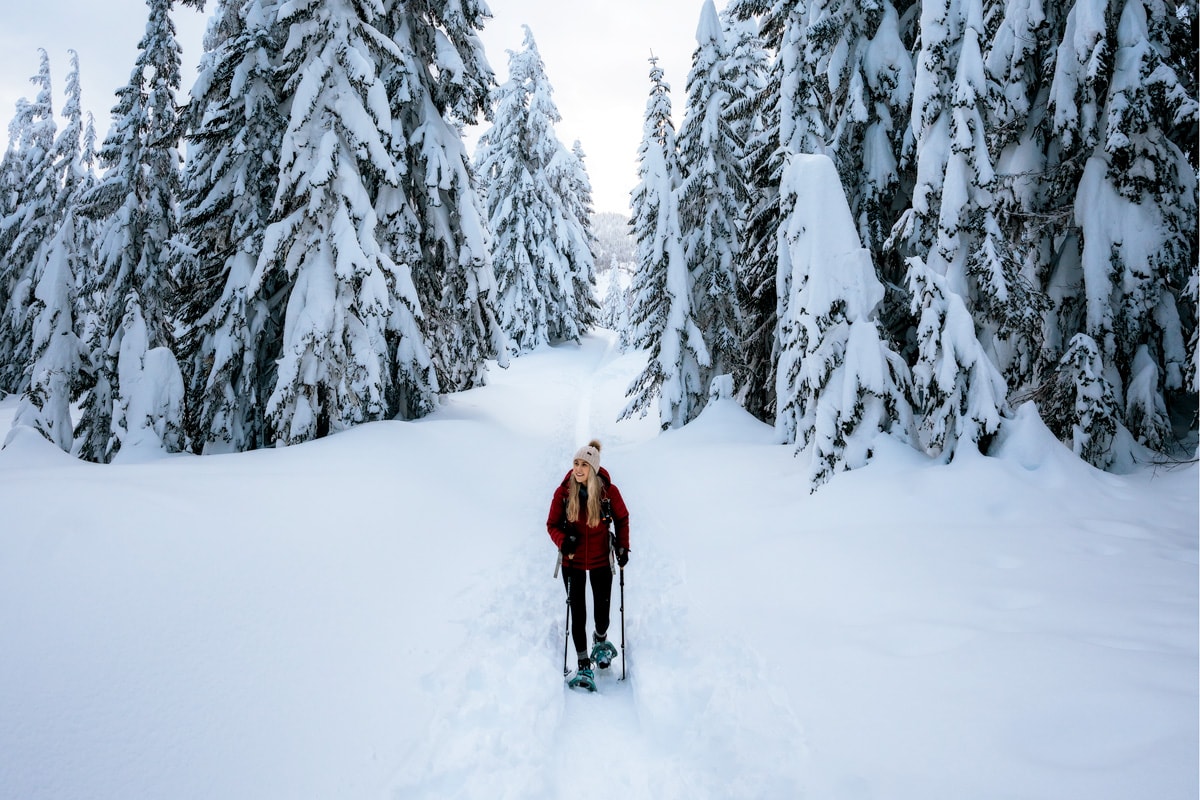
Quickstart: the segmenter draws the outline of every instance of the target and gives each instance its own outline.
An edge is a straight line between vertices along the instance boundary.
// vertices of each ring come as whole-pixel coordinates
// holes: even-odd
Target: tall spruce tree
[[[1172,437],[1166,399],[1192,403],[1183,393],[1186,344],[1196,314],[1182,296],[1196,259],[1196,195],[1195,134],[1198,111],[1194,76],[1184,80],[1173,67],[1181,62],[1173,48],[1174,29],[1182,23],[1173,3],[1150,3],[1132,0],[1100,6],[1080,0],[1068,16],[1051,87],[1054,128],[1064,147],[1078,153],[1083,167],[1074,197],[1074,221],[1079,231],[1078,275],[1081,292],[1082,329],[1094,342],[1108,382],[1114,389],[1122,420],[1140,443],[1161,450]]]
[[[1007,406],[1007,388],[996,393],[993,383],[998,363],[1005,364],[1009,353],[1002,340],[1013,336],[1013,320],[1037,313],[1040,306],[1019,276],[1018,264],[1010,257],[994,214],[992,193],[995,177],[985,133],[984,109],[987,98],[981,44],[984,34],[981,0],[941,0],[921,5],[921,49],[917,59],[911,127],[916,178],[911,207],[903,213],[892,234],[900,252],[909,256],[909,264],[946,278],[935,286],[943,296],[933,305],[950,309],[920,315],[919,331],[933,324],[955,327],[921,333],[914,372],[919,375],[938,375],[943,391],[954,385],[953,396],[975,400],[968,417],[986,421],[987,433],[994,433],[1000,415]],[[961,430],[959,404],[934,401],[930,382],[925,383],[924,413],[942,418],[923,420],[924,429],[939,432]],[[944,374],[949,350],[938,341],[960,341],[955,349],[972,354],[953,382]],[[953,450],[964,438],[976,442],[986,441],[982,435],[957,436],[938,433],[931,437],[931,446],[945,458],[953,457]],[[961,342],[968,333],[958,325],[957,304],[948,294],[953,294],[966,305],[974,322],[973,341]],[[913,302],[915,314],[936,289],[923,275],[909,280],[911,290],[921,292],[922,300]],[[992,365],[974,366],[979,353],[986,353]],[[1033,336],[1037,317],[1019,330]],[[977,407],[980,402],[991,402],[990,410]]]
[[[85,354],[80,333],[82,327],[77,308],[78,280],[90,265],[90,225],[74,212],[81,196],[95,185],[89,166],[90,153],[84,153],[83,138],[86,129],[80,99],[78,54],[71,50],[71,68],[67,78],[62,116],[66,122],[47,156],[51,180],[57,193],[51,209],[52,233],[37,249],[30,278],[32,297],[26,314],[29,320],[29,360],[25,367],[25,389],[14,418],[14,425],[30,426],[66,452],[72,450],[74,434],[70,406],[84,383]]]
[[[707,386],[716,375],[731,374],[741,366],[741,317],[737,299],[736,259],[740,250],[742,213],[747,197],[742,171],[743,143],[731,121],[729,108],[739,94],[723,30],[712,0],[704,2],[697,30],[697,43],[687,81],[687,107],[679,138],[680,166],[683,177],[679,190],[680,227],[684,234],[684,255],[693,289],[691,300],[692,315],[705,340],[710,362],[700,375],[700,385]]]
[[[876,316],[885,294],[867,249],[862,248],[834,163],[825,155],[799,154],[791,156],[781,183],[781,208],[784,225],[778,233],[779,361],[777,384],[779,407],[775,428],[783,443],[796,443],[797,453],[806,452],[810,463],[808,478],[812,491],[839,472],[864,466],[874,454],[877,437],[882,433],[909,443],[914,419],[908,399],[910,376],[904,360],[891,348]]]
[[[594,321],[594,271],[590,222],[590,188],[579,150],[567,151],[555,134],[554,127],[561,119],[531,30],[526,26],[522,51],[510,52],[508,80],[495,91],[494,125],[481,136],[476,162],[486,202],[492,238],[491,251],[498,287],[498,317],[515,355],[555,341],[577,341]]]
[[[376,240],[378,218],[374,205],[374,188],[400,180],[389,146],[393,123],[379,64],[401,56],[377,25],[384,21],[376,5],[365,0],[308,1],[282,7],[280,20],[287,25],[287,42],[282,54],[289,117],[280,157],[280,181],[258,264],[247,288],[256,301],[269,302],[269,286],[286,275],[288,296],[277,380],[265,410],[273,441],[289,445],[385,416],[391,371],[386,324],[392,311],[389,292],[395,265]]]
[[[457,391],[484,383],[487,359],[496,358],[501,366],[507,365],[506,338],[496,319],[496,284],[490,257],[486,217],[462,137],[462,127],[489,116],[489,93],[495,81],[477,33],[490,13],[482,0],[419,0],[415,2],[392,2],[387,5],[386,31],[397,47],[398,59],[384,65],[382,74],[393,116],[392,146],[401,190],[385,194],[388,202],[380,208],[384,239],[390,242],[395,263],[409,263],[417,299],[423,312],[421,324],[440,391]]]
[[[885,253],[884,244],[895,220],[897,207],[903,207],[900,158],[907,131],[906,119],[912,102],[914,74],[913,65],[901,27],[900,14],[914,5],[912,0],[901,0],[899,9],[889,0],[862,3],[854,0],[819,0],[811,3],[803,39],[805,62],[813,73],[813,88],[829,153],[835,160],[862,240],[878,265]]]
[[[112,111],[113,125],[98,154],[105,172],[99,184],[83,198],[82,211],[97,222],[97,268],[88,278],[85,290],[96,302],[96,322],[88,343],[93,374],[83,404],[78,433],[81,456],[90,460],[109,461],[118,452],[124,439],[131,438],[144,445],[149,441],[142,432],[167,432],[171,440],[162,444],[170,449],[182,420],[124,419],[123,414],[131,406],[142,408],[128,392],[154,392],[152,381],[169,373],[165,368],[143,373],[145,351],[171,348],[173,320],[170,311],[173,277],[169,264],[170,244],[176,229],[176,205],[179,189],[179,130],[176,97],[180,84],[180,51],[171,17],[172,0],[148,0],[149,19],[128,84],[117,91],[118,100]],[[140,337],[144,326],[145,347],[122,348],[122,338],[134,319]],[[121,385],[122,377],[136,376],[137,387]],[[123,354],[139,363],[119,364]],[[169,407],[154,405],[159,412]]]
[[[278,0],[222,0],[210,21],[197,79],[185,117],[188,152],[180,201],[180,229],[177,246],[180,269],[180,361],[184,368],[188,390],[186,428],[189,447],[198,452],[238,451],[265,446],[272,441],[264,413],[276,380],[288,279],[282,270],[264,278],[263,290],[252,298],[246,291],[260,254],[277,187],[286,120],[278,70],[285,30],[277,22]]]
[[[31,309],[36,282],[35,273],[39,252],[54,230],[62,180],[56,169],[54,147],[57,127],[54,119],[49,58],[45,50],[40,50],[39,71],[30,80],[37,88],[35,100],[19,104],[13,130],[17,137],[13,170],[14,179],[20,180],[11,212],[0,220],[0,297],[3,301],[0,311],[0,391],[23,392],[28,386],[26,368],[31,359],[32,318]]]
[[[629,401],[620,417],[644,416],[657,398],[661,428],[682,427],[699,413],[708,394],[700,372],[711,364],[704,340],[692,317],[690,300],[692,287],[687,269],[680,226],[677,190],[680,180],[675,132],[671,119],[670,89],[655,58],[651,58],[651,91],[647,103],[643,135],[638,154],[640,180],[631,197],[631,223],[637,243],[637,266],[633,281],[632,342],[636,348],[649,350],[647,365],[626,390]]]
[[[734,373],[740,397],[748,411],[764,421],[775,421],[777,352],[776,342],[777,312],[776,282],[777,260],[776,242],[780,221],[779,190],[784,162],[784,150],[780,147],[782,106],[783,62],[777,57],[792,12],[793,0],[732,0],[727,10],[731,20],[756,23],[758,42],[764,53],[777,54],[767,66],[761,84],[744,103],[735,104],[732,115],[735,124],[745,132],[743,167],[748,202],[744,215],[742,242],[736,267],[739,282],[737,294],[742,313],[742,368]]]

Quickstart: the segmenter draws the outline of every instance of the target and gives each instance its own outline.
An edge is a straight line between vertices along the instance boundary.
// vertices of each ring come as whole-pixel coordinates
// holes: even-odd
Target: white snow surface
[[[1117,476],[1095,471],[1054,440],[1028,405],[1006,424],[998,458],[963,455],[944,467],[884,438],[874,462],[808,493],[804,460],[730,400],[718,400],[682,430],[659,433],[655,417],[614,423],[646,353],[621,354],[603,330],[574,345],[543,347],[491,373],[489,385],[445,398],[436,413],[419,421],[374,423],[288,449],[98,466],[73,459],[25,428],[0,453],[0,798],[385,798],[805,798],[842,800],[1196,798],[1198,767],[1197,468],[1193,465]],[[618,659],[592,696],[565,689],[562,679],[565,603],[544,523],[551,496],[577,447],[593,436],[631,511],[632,557],[625,571],[625,682]],[[0,431],[8,427],[16,402],[0,405]]]

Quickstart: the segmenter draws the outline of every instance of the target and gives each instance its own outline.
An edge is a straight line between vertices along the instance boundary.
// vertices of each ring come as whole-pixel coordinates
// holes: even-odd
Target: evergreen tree
[[[1080,458],[1101,469],[1112,468],[1119,455],[1117,445],[1123,431],[1119,418],[1120,411],[1112,388],[1105,376],[1105,370],[1097,344],[1087,334],[1076,334],[1072,339],[1051,382],[1042,388],[1037,399],[1040,411],[1049,428],[1061,440],[1069,444]]]
[[[1080,1],[1070,12],[1052,86],[1055,131],[1067,147],[1077,143],[1082,150],[1084,167],[1075,196],[1075,220],[1080,233],[1079,274],[1082,279],[1083,329],[1096,344],[1108,381],[1123,403],[1123,420],[1141,443],[1159,449],[1170,436],[1165,397],[1184,388],[1187,332],[1182,319],[1194,320],[1194,309],[1181,313],[1181,295],[1196,260],[1196,173],[1183,148],[1194,150],[1197,113],[1194,78],[1189,86],[1172,68],[1171,19],[1165,5],[1131,0],[1119,3],[1110,16],[1098,15],[1092,4]]]
[[[632,340],[634,347],[650,350],[647,365],[626,391],[630,399],[620,418],[645,414],[657,396],[661,428],[682,427],[702,410],[708,389],[701,383],[701,371],[711,364],[702,334],[692,318],[690,300],[692,289],[684,254],[678,204],[679,168],[675,134],[671,119],[669,88],[655,58],[651,58],[651,90],[646,109],[643,137],[639,150],[639,183],[632,193],[631,206],[633,212],[631,223],[637,242],[638,263],[633,282]]]
[[[805,61],[813,71],[813,92],[818,103],[828,151],[837,165],[861,238],[878,264],[884,254],[884,243],[896,218],[896,208],[903,206],[900,160],[907,127],[904,123],[913,102],[914,67],[901,28],[900,13],[890,0],[861,3],[854,0],[820,0],[810,4],[807,28],[802,32]],[[902,0],[900,9],[907,13],[913,2]]]
[[[777,396],[780,405],[775,427],[783,442],[796,442],[798,453],[807,450],[810,455],[809,484],[813,491],[838,472],[864,466],[873,455],[876,437],[882,432],[909,442],[913,416],[907,399],[910,377],[904,360],[890,348],[875,316],[885,294],[867,250],[862,248],[832,160],[823,155],[793,155],[781,181],[781,209],[785,223],[779,234],[779,358]]]
[[[187,438],[191,449],[205,452],[250,450],[271,443],[264,412],[276,380],[288,279],[281,271],[265,277],[261,293],[251,298],[246,291],[262,247],[279,177],[279,161],[285,126],[278,68],[284,30],[277,24],[278,0],[223,0],[210,22],[198,75],[184,121],[189,148],[180,201],[180,230],[177,245],[180,268],[180,356],[188,386]]]
[[[496,285],[490,258],[486,219],[462,139],[461,127],[488,115],[488,98],[494,79],[477,33],[489,13],[482,0],[421,0],[388,4],[387,32],[397,48],[397,59],[384,65],[382,74],[393,116],[392,144],[401,191],[386,193],[379,212],[383,227],[381,238],[389,242],[394,262],[409,264],[422,315],[422,325],[440,391],[457,391],[484,383],[488,358],[507,364],[505,337],[495,318]]]
[[[701,386],[707,386],[716,375],[732,373],[741,363],[741,321],[736,292],[735,261],[739,253],[741,215],[746,199],[741,163],[744,149],[727,111],[740,89],[733,81],[723,31],[712,0],[707,0],[702,8],[695,49],[687,84],[688,104],[679,139],[680,160],[683,180],[679,188],[680,226],[685,233],[684,254],[694,292],[691,300],[693,317],[705,340],[711,363],[700,375]]]
[[[378,65],[385,59],[399,58],[396,48],[375,25],[382,21],[375,4],[350,0],[323,3],[311,0],[283,7],[280,19],[288,25],[287,43],[282,54],[286,97],[291,109],[280,157],[280,181],[257,267],[246,288],[256,302],[270,302],[269,287],[286,276],[287,305],[277,380],[265,410],[272,440],[289,445],[385,416],[391,365],[387,334],[396,266],[377,242],[373,188],[400,181],[389,147],[393,128],[386,90]]]
[[[981,446],[999,430],[1003,412],[1007,410],[1005,382],[976,337],[974,322],[961,297],[948,289],[945,277],[928,268],[919,259],[912,257],[908,271],[909,291],[912,298],[911,313],[917,318],[916,337],[917,360],[912,369],[913,391],[920,417],[920,443],[927,452],[949,461],[961,440]]]
[[[777,323],[776,271],[778,262],[776,244],[780,221],[779,188],[784,163],[781,136],[783,62],[777,57],[769,63],[757,92],[731,110],[732,123],[744,130],[743,175],[749,201],[745,210],[741,246],[736,266],[739,283],[737,295],[742,314],[742,368],[734,373],[741,401],[752,414],[765,421],[774,421],[776,412],[775,392],[777,357],[776,335]],[[779,53],[794,5],[791,0],[732,0],[727,12],[731,19],[742,22],[757,21],[759,43],[764,52]]]
[[[629,302],[624,280],[624,272],[617,264],[614,256],[612,265],[608,272],[608,283],[601,305],[599,324],[617,333],[619,346],[623,350],[628,347],[629,331]]]
[[[17,408],[13,424],[31,426],[66,452],[71,450],[74,440],[70,406],[83,384],[84,353],[77,311],[77,278],[87,269],[90,246],[90,227],[73,211],[82,195],[95,184],[82,143],[85,128],[80,101],[78,55],[72,51],[63,116],[67,122],[47,156],[53,183],[57,190],[50,216],[54,232],[48,240],[40,244],[35,255],[31,277],[32,297],[28,310],[30,359],[25,368],[25,391]]]
[[[499,320],[516,354],[550,342],[577,341],[594,320],[594,270],[592,250],[595,239],[590,226],[590,185],[583,167],[581,147],[568,152],[554,134],[554,125],[561,120],[532,32],[526,27],[522,51],[509,53],[509,80],[495,91],[494,125],[481,137],[477,159],[492,235],[492,259],[497,275]]]
[[[987,420],[988,433],[994,432],[993,414],[1006,407],[1006,388],[993,397],[996,367],[1027,375],[1046,302],[1021,275],[1021,262],[1010,252],[997,220],[993,191],[997,184],[988,146],[985,117],[987,92],[981,44],[985,36],[981,0],[946,0],[922,6],[921,48],[915,80],[912,122],[916,184],[911,205],[892,233],[901,251],[918,256],[907,262],[946,278],[937,291],[954,294],[968,307],[976,329],[974,338],[993,365],[959,364],[965,385],[957,392],[961,398],[976,397],[991,408],[970,411],[971,418]],[[950,435],[934,434],[935,449],[954,448],[960,437],[962,415],[968,409],[927,399],[927,413],[944,417],[924,420],[926,431],[951,431]],[[941,347],[918,346],[918,373],[937,372]],[[949,311],[940,315],[941,325],[955,324],[955,301],[945,298]],[[910,276],[909,286],[928,293],[930,282],[924,276]],[[938,330],[938,324],[925,315],[929,328],[930,334]],[[976,354],[975,345],[965,343],[966,352]],[[945,375],[940,379],[943,390],[950,385]],[[954,328],[954,338],[967,335]]]
[[[124,320],[136,318],[145,329],[146,349],[170,353],[173,320],[169,311],[173,280],[169,264],[169,246],[176,229],[175,207],[179,190],[178,116],[175,97],[180,84],[179,47],[170,15],[172,0],[148,0],[149,19],[128,84],[117,91],[118,101],[112,111],[113,125],[99,152],[104,178],[83,198],[82,211],[97,222],[97,269],[89,276],[84,290],[97,299],[96,320],[88,341],[92,373],[91,384],[83,402],[79,433],[81,455],[90,460],[109,461],[119,448],[123,433],[113,407],[126,408],[130,399],[123,391],[147,391],[144,382],[168,374],[170,369],[144,374],[139,348],[122,348],[122,337],[129,328]],[[136,387],[121,387],[121,378],[135,376]],[[155,430],[174,430],[181,421],[171,421]],[[121,353],[128,353],[135,363],[119,365]],[[172,447],[175,436],[162,445]]]
[[[577,335],[573,337],[568,335],[570,329],[566,329],[559,335],[560,339],[576,338],[596,324],[599,307],[596,297],[596,252],[599,244],[592,222],[595,215],[591,182],[586,167],[586,156],[580,142],[575,140],[569,152],[564,147],[560,149],[549,170],[551,184],[558,187],[558,194],[562,198],[564,221],[560,234],[565,243],[564,248],[570,255],[562,264],[569,268],[564,285],[569,286],[572,296],[569,306],[574,312],[570,320]]]
[[[0,297],[5,301],[0,310],[0,391],[21,392],[28,388],[26,368],[31,359],[32,318],[30,313],[35,285],[35,272],[39,251],[49,238],[56,224],[55,213],[61,187],[61,176],[55,172],[56,160],[53,152],[56,133],[52,104],[52,90],[48,55],[41,49],[39,72],[30,80],[38,89],[35,101],[18,104],[18,118],[14,121],[13,132],[18,136],[13,169],[13,178],[19,181],[12,212],[0,220],[0,287]]]
[[[142,314],[143,304],[132,291],[125,304],[126,311],[121,325],[120,350],[116,360],[121,391],[113,410],[112,427],[116,460],[136,458],[142,451],[177,451],[182,447],[183,380],[174,355],[166,346],[151,347],[148,328]]]

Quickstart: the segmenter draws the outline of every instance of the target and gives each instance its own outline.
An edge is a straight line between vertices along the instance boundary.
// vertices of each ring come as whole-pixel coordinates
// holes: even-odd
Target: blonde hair
[[[601,521],[601,496],[603,492],[603,488],[598,469],[590,468],[587,481],[587,523],[591,528],[599,525]],[[568,495],[566,512],[567,520],[571,522],[578,522],[580,515],[580,483],[572,477],[568,481]],[[600,443],[593,439],[588,446],[600,451]]]

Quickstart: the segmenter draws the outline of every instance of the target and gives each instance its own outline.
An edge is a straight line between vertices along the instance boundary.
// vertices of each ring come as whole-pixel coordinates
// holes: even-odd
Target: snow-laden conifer
[[[11,129],[17,136],[13,173],[19,181],[12,212],[0,219],[0,314],[0,392],[22,392],[28,387],[26,368],[31,359],[31,308],[36,279],[34,274],[40,250],[50,237],[56,225],[57,204],[62,183],[53,151],[57,127],[54,119],[49,58],[45,50],[40,50],[39,71],[30,80],[37,88],[35,100],[18,104],[18,114]]]
[[[561,146],[548,168],[549,181],[562,203],[562,221],[559,227],[560,247],[567,256],[560,262],[566,273],[559,280],[567,292],[569,286],[570,298],[565,305],[569,313],[560,314],[557,320],[562,327],[556,335],[557,339],[578,341],[579,337],[595,324],[599,308],[596,296],[596,278],[595,255],[597,240],[592,223],[594,212],[591,181],[586,168],[586,155],[580,142],[576,139],[569,150]]]
[[[706,386],[714,376],[731,373],[741,365],[741,323],[735,269],[741,238],[741,218],[746,197],[742,170],[743,144],[729,118],[729,108],[741,89],[733,82],[723,30],[712,0],[705,0],[696,33],[697,43],[687,81],[687,106],[678,141],[682,182],[678,190],[680,226],[684,236],[684,253],[693,290],[691,314],[704,337],[711,363],[701,372],[700,384]]]
[[[126,312],[121,324],[120,351],[116,360],[121,394],[114,407],[112,426],[116,460],[126,460],[164,451],[176,452],[182,447],[183,379],[174,356],[166,346],[151,347],[147,325],[142,315],[142,303],[132,292],[126,302]]]
[[[638,414],[644,416],[657,398],[661,428],[681,427],[697,415],[706,402],[709,387],[702,385],[701,372],[710,362],[703,337],[692,316],[690,299],[692,290],[687,269],[680,226],[677,188],[680,181],[675,132],[671,119],[670,89],[655,58],[651,58],[651,89],[646,108],[643,135],[638,153],[640,182],[631,195],[631,224],[637,243],[637,265],[631,288],[634,296],[631,320],[633,347],[649,350],[647,365],[626,391],[630,400],[621,415],[622,419]]]
[[[494,125],[481,136],[476,162],[487,207],[490,228],[492,261],[497,277],[499,322],[507,335],[512,353],[526,352],[546,343],[568,340],[577,341],[594,320],[592,234],[590,228],[590,185],[583,167],[581,149],[567,151],[555,134],[555,126],[561,119],[543,63],[531,30],[526,26],[522,49],[509,54],[509,79],[495,90]]]
[[[762,84],[745,103],[734,105],[733,122],[745,132],[743,164],[748,203],[744,211],[742,245],[736,268],[739,280],[739,303],[742,314],[742,348],[743,368],[735,373],[740,399],[748,411],[767,422],[775,419],[777,300],[775,293],[777,265],[777,236],[779,225],[779,188],[783,165],[784,150],[780,147],[783,70],[783,63],[777,56],[766,66]],[[756,23],[759,43],[764,52],[779,53],[794,5],[784,0],[733,0],[726,11],[733,21]]]
[[[95,304],[96,320],[88,339],[93,383],[83,400],[78,435],[81,456],[90,460],[109,461],[122,442],[114,426],[114,400],[124,408],[131,399],[122,394],[120,356],[140,352],[140,348],[122,349],[121,342],[127,327],[124,322],[134,311],[145,329],[146,349],[169,354],[173,338],[169,305],[173,292],[169,246],[176,229],[176,205],[179,187],[178,119],[176,93],[180,85],[180,49],[170,15],[172,0],[149,0],[149,19],[128,84],[117,91],[118,100],[112,111],[112,127],[99,152],[104,178],[82,199],[82,211],[97,222],[97,266],[85,281],[85,290]],[[124,374],[140,374],[140,364],[124,367]],[[151,380],[171,374],[169,369],[152,371]],[[170,435],[163,443],[173,447],[176,439]],[[182,421],[171,421],[172,430]],[[139,384],[137,392],[149,391]]]
[[[895,218],[901,186],[900,156],[907,131],[906,120],[913,100],[913,62],[901,34],[899,14],[890,0],[866,3],[855,0],[817,0],[809,4],[806,28],[802,31],[805,60],[814,73],[812,90],[819,106],[828,152],[836,162],[862,240],[878,260]]]
[[[617,333],[619,346],[623,350],[628,347],[629,335],[629,302],[624,269],[618,266],[615,255],[607,274],[608,282],[601,305],[599,324],[604,327]]]
[[[66,122],[47,157],[57,193],[51,211],[53,233],[36,248],[31,276],[32,296],[26,315],[29,321],[29,361],[25,364],[24,391],[14,418],[14,425],[30,426],[66,452],[71,450],[74,437],[70,406],[84,382],[85,353],[80,334],[82,327],[77,298],[78,279],[90,267],[90,224],[74,212],[82,194],[90,190],[94,182],[83,147],[84,123],[80,101],[78,54],[72,51],[62,115]]]
[[[913,419],[907,396],[910,373],[902,358],[892,350],[874,316],[885,294],[867,250],[862,248],[833,161],[825,155],[793,154],[783,174],[781,202],[784,223],[778,241],[779,348],[777,433],[783,442],[796,444],[798,454],[804,452],[810,460],[809,483],[814,490],[838,472],[864,466],[873,455],[878,435],[887,434],[908,442]]]
[[[949,460],[962,440],[978,445],[997,432],[1006,408],[1006,383],[978,340],[972,318],[961,297],[948,289],[947,279],[914,257],[909,259],[908,288],[911,298],[911,312],[916,320],[916,363],[912,368],[913,392],[919,419],[920,444],[930,454]]]
[[[264,234],[262,252],[247,288],[255,302],[271,303],[268,291],[282,275],[287,277],[287,299],[277,379],[265,409],[272,440],[287,444],[309,440],[365,421],[384,418],[391,366],[386,331],[390,312],[389,275],[396,267],[378,245],[372,188],[399,181],[390,150],[391,111],[379,68],[381,61],[400,57],[394,45],[375,27],[380,11],[373,3],[342,0],[323,2],[311,0],[282,6],[280,14],[288,29],[284,51],[285,93],[290,109],[280,157],[280,180],[271,221]]]
[[[185,120],[188,152],[180,201],[179,255],[181,294],[180,322],[183,329],[179,353],[188,385],[187,437],[191,448],[200,452],[239,451],[264,446],[270,442],[265,416],[266,403],[274,387],[282,335],[286,276],[272,272],[258,297],[248,297],[246,289],[260,253],[277,186],[285,125],[278,68],[284,30],[277,24],[277,0],[225,0],[217,7],[206,34],[205,49]]]
[[[1068,444],[1079,457],[1101,469],[1109,469],[1117,458],[1116,445],[1121,430],[1120,411],[1112,386],[1105,377],[1105,369],[1097,343],[1083,333],[1074,336],[1062,358],[1052,383],[1045,387],[1038,398],[1038,405],[1047,424],[1057,437]]]
[[[1054,79],[1055,125],[1064,141],[1072,141],[1071,128],[1088,150],[1075,201],[1075,220],[1080,229],[1085,332],[1094,340],[1114,390],[1125,395],[1124,420],[1141,443],[1156,448],[1171,435],[1164,408],[1166,394],[1183,389],[1187,334],[1181,326],[1181,295],[1196,260],[1196,169],[1181,149],[1183,120],[1189,120],[1192,133],[1199,113],[1193,86],[1174,71],[1167,39],[1170,21],[1162,17],[1162,6],[1126,0],[1114,27],[1082,1],[1072,11]],[[1111,72],[1104,75],[1094,57],[1114,43]],[[1154,363],[1155,388],[1150,389],[1147,357]],[[1186,146],[1194,148],[1194,135]]]
[[[424,0],[387,4],[386,32],[397,47],[398,59],[383,64],[382,73],[393,117],[392,148],[402,191],[384,194],[388,202],[378,210],[383,226],[381,238],[388,242],[395,263],[409,263],[426,343],[437,378],[431,384],[446,392],[470,388],[486,380],[486,359],[496,358],[502,367],[507,363],[505,336],[495,318],[496,286],[490,256],[486,218],[462,137],[462,127],[488,115],[488,97],[494,78],[477,33],[490,13],[483,0]]]

